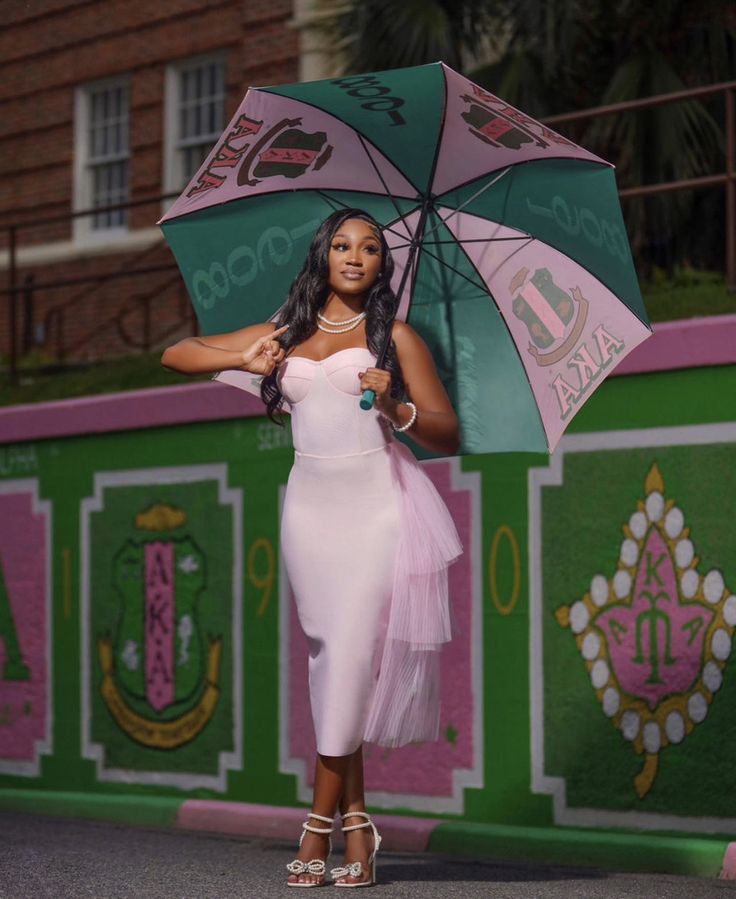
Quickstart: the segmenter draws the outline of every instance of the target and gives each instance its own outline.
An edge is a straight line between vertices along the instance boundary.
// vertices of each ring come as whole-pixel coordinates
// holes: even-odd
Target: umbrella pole
[[[423,234],[426,221],[432,201],[429,195],[425,195],[416,230],[410,244],[410,250],[397,293],[397,300],[393,315],[389,323],[386,334],[379,352],[376,363],[376,368],[383,368],[391,340],[392,330],[401,297],[405,288],[409,275],[414,266],[418,251],[421,247],[422,239],[419,235]],[[363,393],[359,404],[360,408],[367,411],[371,409],[375,400],[375,392],[367,389]]]

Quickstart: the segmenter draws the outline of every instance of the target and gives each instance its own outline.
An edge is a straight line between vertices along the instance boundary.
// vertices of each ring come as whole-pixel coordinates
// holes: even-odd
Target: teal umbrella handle
[[[362,397],[359,404],[361,409],[366,410],[370,410],[373,406],[376,396],[375,391],[368,389],[363,391]]]

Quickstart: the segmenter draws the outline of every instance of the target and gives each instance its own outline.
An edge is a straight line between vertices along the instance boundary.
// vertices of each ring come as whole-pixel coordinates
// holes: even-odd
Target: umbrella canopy
[[[227,331],[272,318],[284,300],[319,223],[337,208],[365,208],[382,226],[396,263],[393,285],[399,299],[398,317],[409,322],[428,344],[461,421],[462,452],[552,451],[570,420],[611,370],[651,332],[636,278],[611,165],[520,112],[441,63],[315,82],[250,89],[219,142],[160,223],[182,272],[204,335]],[[252,389],[252,379],[237,372],[230,380]]]

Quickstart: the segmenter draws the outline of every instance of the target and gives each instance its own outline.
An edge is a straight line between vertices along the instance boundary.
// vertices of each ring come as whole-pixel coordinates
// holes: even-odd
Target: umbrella
[[[190,292],[203,335],[216,333],[271,319],[284,299],[319,223],[337,208],[362,207],[380,222],[396,262],[393,286],[398,298],[397,314],[426,339],[461,422],[462,453],[553,450],[568,423],[611,370],[651,332],[631,258],[612,166],[440,63],[313,82],[250,89],[219,141],[160,223]],[[227,372],[220,379],[253,390],[255,379],[242,372]]]

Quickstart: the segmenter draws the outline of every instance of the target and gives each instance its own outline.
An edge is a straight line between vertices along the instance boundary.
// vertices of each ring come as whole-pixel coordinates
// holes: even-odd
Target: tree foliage
[[[319,31],[340,72],[353,73],[416,65],[441,59],[513,104],[537,117],[651,96],[736,78],[736,4],[727,0],[613,0],[406,0],[317,0],[311,22]],[[724,170],[723,99],[669,103],[646,111],[594,119],[570,136],[616,164],[620,185],[631,186],[691,178]],[[639,261],[670,264],[677,260],[713,264],[722,262],[722,240],[717,235],[723,221],[722,191],[666,194],[626,203],[627,223]],[[706,218],[704,228],[690,236],[687,226],[694,215]],[[493,61],[479,67],[472,62],[484,55]]]

